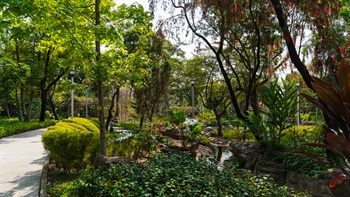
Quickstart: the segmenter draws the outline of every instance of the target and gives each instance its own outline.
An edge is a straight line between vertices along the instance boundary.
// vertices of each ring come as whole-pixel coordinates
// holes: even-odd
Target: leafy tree
[[[196,94],[198,94],[201,102],[202,102],[204,107],[214,112],[215,116],[218,126],[218,135],[222,137],[222,124],[221,119],[226,112],[228,107],[231,105],[230,98],[228,92],[227,87],[222,79],[214,58],[207,56],[197,56],[192,59],[188,61],[187,66],[191,68],[195,68],[197,75],[191,75],[196,77]],[[199,76],[198,74],[202,75],[204,76]]]
[[[168,59],[170,58],[172,47],[169,42],[164,41],[164,43],[161,38],[154,37],[150,37],[149,43],[151,47],[148,49],[148,56],[151,61],[147,64],[145,68],[145,72],[142,77],[140,81],[133,81],[132,84],[134,86],[135,106],[136,111],[140,116],[140,126],[141,128],[146,117],[151,123],[154,114],[167,94],[169,88],[171,72],[171,65]],[[135,77],[141,77],[140,75]]]
[[[268,5],[262,1],[261,2],[243,1],[239,2],[231,1],[192,1],[188,2],[182,1],[176,2],[172,1],[168,4],[181,11],[180,17],[173,20],[167,20],[162,22],[160,27],[170,28],[168,26],[188,26],[190,31],[203,42],[212,52],[215,57],[221,73],[227,86],[230,97],[238,118],[248,121],[245,115],[241,110],[237,97],[237,92],[244,92],[245,102],[244,108],[245,112],[251,106],[254,112],[258,114],[257,89],[268,81],[267,69],[275,70],[281,67],[286,59],[280,59],[282,44],[278,38],[280,35],[274,31],[278,24],[272,22],[268,23],[264,23],[263,17],[271,17],[271,9],[267,9]],[[157,4],[165,1],[159,1],[155,0],[151,2],[151,8]],[[232,72],[235,79],[233,82],[229,76]],[[198,12],[202,17],[198,18]],[[165,33],[170,32],[166,28]]]
[[[255,33],[246,43],[250,45],[257,43],[256,47],[250,52],[255,52],[255,59],[245,66],[254,65],[250,71],[248,87],[245,93],[247,96],[246,102],[251,104],[255,113],[258,108],[256,105],[257,98],[256,91],[259,83],[261,86],[265,80],[261,78],[268,67],[264,69],[262,62],[268,62],[268,58],[264,61],[261,54],[272,54],[268,51],[263,49],[263,45],[272,45],[277,48],[281,48],[282,40],[284,40],[288,50],[288,56],[304,80],[306,85],[311,89],[313,89],[311,85],[312,80],[308,69],[299,56],[302,50],[296,48],[296,37],[299,36],[304,41],[300,41],[300,46],[305,40],[305,30],[315,24],[321,29],[327,27],[331,27],[329,20],[332,16],[336,15],[342,6],[342,1],[333,2],[325,1],[312,2],[296,1],[287,1],[281,2],[277,0],[265,1],[236,1],[232,0],[218,1],[214,0],[196,1],[182,1],[166,3],[161,0],[153,0],[151,3],[151,9],[163,2],[166,10],[168,5],[181,9],[182,22],[187,24],[192,32],[206,43],[212,50],[216,57],[221,71],[229,90],[234,107],[237,113],[238,118],[246,120],[246,117],[240,112],[233,86],[230,82],[223,63],[227,58],[223,52],[225,51],[224,46],[232,47],[237,43],[245,43],[238,39],[229,39],[236,31],[238,36],[244,38]],[[243,59],[251,60],[243,55],[249,51],[240,49],[238,57],[242,58],[241,63],[248,62]],[[218,43],[218,48],[213,47],[209,39],[212,34],[216,36],[212,39]],[[161,25],[168,27],[175,24],[174,21],[164,21]],[[274,63],[272,68],[285,65],[286,58],[278,63]],[[318,31],[319,35],[329,39],[333,34],[324,34]],[[202,27],[210,31],[203,32]],[[274,32],[269,35],[263,32]],[[198,17],[198,13],[202,14],[202,18]],[[245,29],[241,33],[239,29]],[[227,45],[222,44],[227,42]],[[210,25],[204,26],[209,23]]]

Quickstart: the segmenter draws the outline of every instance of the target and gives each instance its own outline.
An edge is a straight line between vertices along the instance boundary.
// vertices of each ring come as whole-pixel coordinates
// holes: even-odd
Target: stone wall
[[[330,181],[331,177],[326,177],[322,179],[318,179],[313,177],[307,177],[284,169],[283,165],[275,162],[268,158],[264,155],[265,151],[264,147],[258,143],[244,142],[230,142],[230,150],[233,154],[244,167],[245,168],[251,170],[255,175],[260,174],[270,174],[275,180],[278,184],[287,186],[294,189],[294,191],[298,192],[302,192],[307,191],[314,196],[320,197],[324,197],[335,196],[329,188],[328,185]]]

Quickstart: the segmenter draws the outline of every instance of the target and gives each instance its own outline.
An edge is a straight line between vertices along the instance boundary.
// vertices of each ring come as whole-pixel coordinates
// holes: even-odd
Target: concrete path
[[[41,135],[47,129],[40,129],[0,139],[0,197],[38,197],[41,173],[47,153],[44,149],[41,140]]]

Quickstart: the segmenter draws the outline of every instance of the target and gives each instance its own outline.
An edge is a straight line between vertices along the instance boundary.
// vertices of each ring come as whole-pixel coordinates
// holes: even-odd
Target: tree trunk
[[[99,115],[100,135],[100,139],[101,155],[107,156],[106,132],[105,123],[104,107],[103,86],[103,82],[100,75],[98,79],[98,80],[97,89],[98,95],[98,99],[99,107],[98,105],[99,111]],[[97,55],[96,56],[96,64],[98,68],[97,74],[101,74],[103,68],[102,67],[99,63],[101,53],[99,36],[100,35],[96,34],[95,47]],[[97,29],[100,24],[100,0],[95,0],[95,25]]]
[[[12,117],[10,115],[9,105],[7,101],[6,103],[6,110],[8,118]]]
[[[114,114],[112,114],[114,106],[115,100],[117,96],[118,94],[119,96],[119,86],[113,95],[110,107],[108,111],[108,116],[107,118],[105,128],[106,126],[106,131],[108,130],[111,119],[112,121],[113,115]]]
[[[49,104],[52,110],[55,120],[59,120],[58,114],[57,113],[56,106],[52,98],[49,99]]]
[[[45,120],[46,105],[47,103],[47,96],[46,89],[41,87],[41,105],[40,116],[39,120],[40,122],[44,122]],[[41,85],[42,87],[42,84]]]
[[[22,121],[22,118],[21,113],[19,100],[18,95],[18,87],[16,87],[15,95],[16,103],[16,107],[18,115],[19,122],[20,121]]]
[[[222,124],[221,117],[218,113],[216,109],[216,108],[213,110],[215,115],[218,126],[218,136],[221,137],[223,136],[222,129]]]
[[[49,49],[47,52],[46,56],[45,65],[44,74],[43,78],[42,78],[40,83],[41,97],[41,108],[39,121],[42,122],[46,121],[45,120],[45,116],[47,100],[47,91],[45,87],[46,87],[47,76],[48,74],[48,69],[50,57],[51,50]]]
[[[277,18],[279,22],[279,26],[280,26],[283,32],[283,35],[287,45],[288,50],[290,54],[291,61],[292,61],[294,65],[298,70],[308,87],[312,90],[313,90],[311,83],[313,80],[305,65],[302,62],[297,52],[290,33],[288,27],[286,20],[284,17],[285,15],[283,12],[282,7],[279,1],[277,0],[270,0],[270,1],[274,7]],[[332,128],[330,129],[338,130],[338,127],[331,118],[324,113],[323,113],[325,121],[328,127]],[[326,149],[327,155],[331,157],[332,154],[330,150]],[[324,142],[327,144],[326,137]]]
[[[142,114],[140,118],[140,122],[139,127],[142,128],[143,126],[144,119],[144,115]]]
[[[281,27],[285,41],[286,41],[287,46],[290,56],[291,60],[296,68],[297,68],[302,77],[309,88],[313,90],[313,88],[311,84],[312,79],[306,67],[302,62],[297,52],[291,36],[291,34],[288,28],[287,22],[285,18],[286,15],[283,13],[282,6],[279,1],[280,0],[270,0],[274,8],[277,18],[279,22],[279,26]]]
[[[24,91],[22,87],[22,84],[21,87],[21,91],[20,89],[21,93],[20,92],[21,100],[21,106],[23,118],[25,122],[28,122],[29,120],[28,114],[26,108],[24,95]]]
[[[120,114],[120,105],[119,107],[120,101],[120,88],[118,88],[118,94],[116,96],[116,103],[115,101],[116,107],[115,116],[117,121],[118,121]]]
[[[32,110],[32,105],[34,97],[34,91],[31,91],[30,94],[28,106],[27,111],[28,111],[27,115],[28,113],[28,120],[31,120],[32,116],[31,118]]]

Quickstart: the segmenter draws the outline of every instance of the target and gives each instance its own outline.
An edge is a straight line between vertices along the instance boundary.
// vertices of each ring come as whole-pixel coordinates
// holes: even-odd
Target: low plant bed
[[[296,194],[285,186],[277,186],[268,175],[252,176],[249,174],[243,174],[236,173],[237,170],[233,164],[221,171],[205,159],[201,158],[197,160],[187,154],[155,154],[146,162],[136,164],[128,165],[121,164],[97,169],[90,167],[79,173],[74,173],[68,174],[55,167],[53,161],[50,165],[48,179],[48,194],[51,196],[114,196],[279,196],[283,197],[296,196],[308,196],[305,194]],[[210,162],[217,162],[214,159]]]

